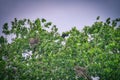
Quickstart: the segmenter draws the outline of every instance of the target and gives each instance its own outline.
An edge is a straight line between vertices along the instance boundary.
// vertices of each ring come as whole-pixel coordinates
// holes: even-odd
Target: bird
[[[92,80],[99,80],[101,78],[99,77],[95,77],[91,76]]]
[[[87,74],[86,69],[84,67],[76,66],[75,65],[74,69],[76,73],[77,76],[82,77],[88,80],[92,80],[92,78],[88,75]]]
[[[35,52],[37,44],[39,44],[39,39],[37,38],[30,38],[29,41],[30,46],[33,50],[33,52]]]
[[[38,38],[30,38],[29,41],[30,45],[33,45],[38,44],[39,40]]]

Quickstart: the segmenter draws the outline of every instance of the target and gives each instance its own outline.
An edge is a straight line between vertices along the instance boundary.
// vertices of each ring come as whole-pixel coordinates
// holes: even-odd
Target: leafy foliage
[[[0,80],[62,80],[85,80],[85,78],[81,76],[77,76],[75,69],[74,71],[75,66],[79,66],[84,67],[87,71],[87,75],[90,76],[99,76],[101,80],[119,80],[120,72],[120,28],[118,24],[120,20],[119,18],[112,20],[109,17],[105,22],[99,21],[99,17],[97,17],[97,21],[91,26],[85,26],[81,32],[74,27],[69,31],[65,32],[62,33],[62,35],[58,33],[58,28],[50,22],[48,22],[44,19],[39,19],[39,18],[34,21],[32,21],[28,19],[19,20],[15,18],[11,23],[11,29],[7,22],[3,26],[3,33],[7,36],[14,34],[14,36],[16,36],[10,44],[5,37],[1,36],[0,39]],[[32,38],[32,42],[29,42],[31,38]],[[38,39],[35,42],[34,39]]]

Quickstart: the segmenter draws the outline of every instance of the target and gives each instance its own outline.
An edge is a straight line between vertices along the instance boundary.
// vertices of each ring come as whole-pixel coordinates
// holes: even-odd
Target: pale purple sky
[[[86,25],[90,25],[94,22],[95,22],[97,16],[101,16],[101,20],[104,20],[109,17],[114,18],[112,19],[120,17],[120,0],[0,0],[0,35],[1,33],[2,26],[5,22],[9,22],[11,21],[15,18],[21,19],[26,18],[30,18],[28,19],[34,20],[37,18],[44,18],[48,21],[54,22],[52,23],[56,25],[57,25],[58,29],[59,27],[59,32],[70,30],[70,29],[75,26],[78,28],[76,29],[81,29]]]

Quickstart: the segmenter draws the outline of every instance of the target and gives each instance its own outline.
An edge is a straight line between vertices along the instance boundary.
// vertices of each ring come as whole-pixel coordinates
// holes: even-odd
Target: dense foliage
[[[100,21],[98,17],[95,23],[91,26],[85,26],[82,31],[77,30],[77,28],[73,27],[70,31],[64,32],[61,34],[58,33],[58,28],[50,22],[48,22],[44,19],[37,19],[34,21],[32,21],[28,19],[18,20],[16,18],[10,23],[12,24],[5,23],[3,26],[3,32],[5,36],[1,36],[0,39],[0,80],[85,80],[85,77],[81,76],[75,72],[75,66],[84,67],[87,71],[87,75],[90,76],[99,76],[101,80],[120,80],[120,28],[119,23],[120,19],[118,18],[112,21],[109,17],[105,22]],[[16,37],[14,38],[13,38],[11,43],[10,44],[6,38],[6,37],[12,35]]]

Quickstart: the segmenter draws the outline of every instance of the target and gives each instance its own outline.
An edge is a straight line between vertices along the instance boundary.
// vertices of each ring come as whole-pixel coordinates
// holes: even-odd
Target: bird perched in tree
[[[31,46],[37,44],[38,44],[39,40],[38,38],[31,38],[30,37],[29,42]]]
[[[65,37],[69,36],[69,33],[65,33],[63,32],[61,37],[65,38]]]
[[[78,66],[75,66],[74,69],[77,76],[82,77],[88,80],[92,80],[90,76],[88,75],[87,74],[86,69],[82,67]]]
[[[39,44],[39,39],[37,38],[30,38],[29,41],[30,46],[33,50],[34,53],[35,51],[37,44]]]

